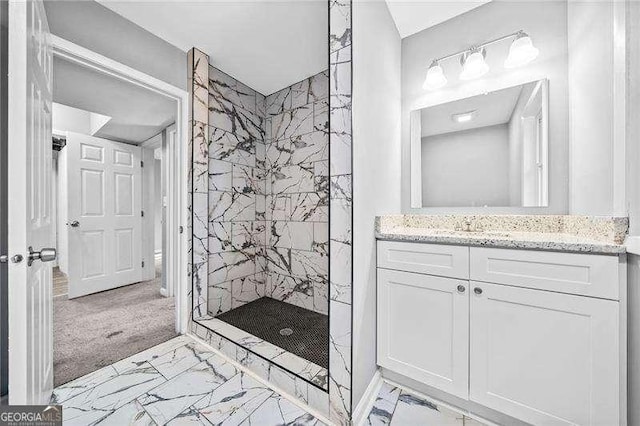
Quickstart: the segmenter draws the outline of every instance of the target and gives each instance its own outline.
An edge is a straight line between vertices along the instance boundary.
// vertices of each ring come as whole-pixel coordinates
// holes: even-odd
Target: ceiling
[[[111,117],[109,121],[96,132],[94,136],[127,143],[140,143],[152,137],[175,121],[176,107],[175,101],[151,91],[123,81],[114,77],[101,73],[54,56],[53,69],[53,101],[67,106]]]
[[[524,85],[520,85],[505,89],[427,108],[421,109],[421,136],[424,137],[507,123],[509,122]],[[454,122],[451,115],[475,111],[474,117],[471,121],[463,123]]]
[[[389,9],[401,37],[404,38],[457,16],[488,2],[491,0],[464,0],[460,1],[454,0],[445,1],[441,0],[386,0]]]
[[[195,46],[209,55],[211,64],[263,94],[268,95],[326,69],[328,62],[328,16],[326,0],[292,1],[255,0],[251,1],[200,1],[98,0],[101,4],[184,51]]]

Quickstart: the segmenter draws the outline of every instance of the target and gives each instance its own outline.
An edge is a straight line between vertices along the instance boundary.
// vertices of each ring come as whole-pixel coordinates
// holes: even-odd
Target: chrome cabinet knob
[[[479,287],[475,287],[474,289],[474,293],[478,295],[482,294],[483,292],[483,290]]]
[[[466,289],[464,285],[458,285],[457,287],[457,291],[460,293],[464,293]]]
[[[57,255],[57,252],[55,248],[44,248],[39,251],[34,251],[32,247],[29,247],[28,266],[31,266],[35,260],[39,260],[43,262],[50,262],[56,259]]]

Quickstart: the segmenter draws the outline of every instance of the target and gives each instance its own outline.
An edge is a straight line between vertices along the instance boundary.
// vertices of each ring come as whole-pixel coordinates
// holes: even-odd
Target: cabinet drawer
[[[615,256],[535,251],[472,247],[470,251],[470,279],[472,280],[554,291],[564,293],[619,300],[620,271],[619,257]]]
[[[469,257],[469,247],[462,246],[396,242],[384,241],[377,241],[377,266],[382,268],[421,273],[463,279],[468,279],[469,275],[468,261]]]

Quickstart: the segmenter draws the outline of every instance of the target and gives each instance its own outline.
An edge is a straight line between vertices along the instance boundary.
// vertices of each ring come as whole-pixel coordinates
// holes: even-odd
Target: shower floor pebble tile
[[[434,426],[483,426],[484,424],[461,413],[439,405],[434,402],[424,399],[391,384],[384,382],[379,392],[375,402],[364,424],[368,426],[411,426],[415,425]]]
[[[237,369],[222,357],[186,336],[181,336],[56,388],[51,402],[63,405],[63,425],[212,425],[231,425],[272,426],[285,424],[306,425],[320,425],[325,424],[249,375]]]

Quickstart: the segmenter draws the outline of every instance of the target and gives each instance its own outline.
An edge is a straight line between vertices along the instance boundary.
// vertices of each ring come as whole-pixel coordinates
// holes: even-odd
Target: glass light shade
[[[513,41],[510,47],[508,56],[504,64],[505,68],[513,68],[525,65],[534,60],[539,55],[539,49],[533,46],[531,38],[525,34],[521,34]]]
[[[478,78],[484,75],[489,71],[489,67],[484,58],[484,52],[480,50],[476,50],[463,57],[462,70],[460,77],[461,80],[470,80]]]
[[[447,80],[444,74],[441,66],[436,62],[431,65],[428,70],[423,86],[424,89],[429,90],[435,90],[440,88],[446,85]]]

